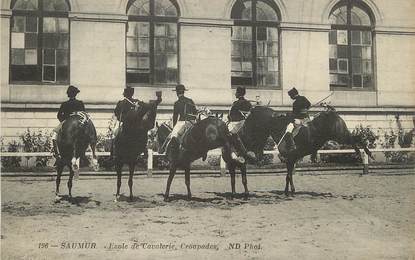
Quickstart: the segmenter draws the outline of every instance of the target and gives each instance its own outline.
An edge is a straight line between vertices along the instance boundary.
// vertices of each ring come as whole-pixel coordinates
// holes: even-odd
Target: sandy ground
[[[172,202],[165,203],[161,194],[164,190],[167,176],[148,178],[141,176],[135,177],[134,187],[135,197],[133,202],[128,202],[126,196],[118,203],[113,202],[116,182],[114,178],[82,178],[74,184],[72,200],[65,196],[60,203],[54,203],[54,179],[2,178],[1,189],[2,200],[1,239],[1,259],[210,259],[415,259],[415,172],[400,175],[369,175],[361,177],[354,175],[296,175],[294,179],[297,190],[295,197],[286,197],[283,193],[285,178],[281,176],[249,175],[248,180],[250,191],[250,198],[247,202],[241,197],[231,200],[229,196],[230,178],[191,176],[193,200],[187,201],[184,196],[186,191],[183,176],[176,176],[172,186]],[[84,242],[95,244],[82,244],[96,247],[92,249],[69,248]],[[60,186],[62,194],[67,194],[66,178]],[[122,191],[128,195],[127,181],[123,179]],[[243,191],[239,176],[237,182],[237,192]],[[113,250],[110,244],[128,248]]]

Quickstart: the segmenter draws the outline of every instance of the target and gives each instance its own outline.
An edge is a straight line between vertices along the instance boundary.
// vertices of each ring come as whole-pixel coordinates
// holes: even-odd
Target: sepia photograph
[[[415,260],[415,0],[0,0],[0,105],[1,211],[0,258],[5,260],[70,259],[292,259]]]

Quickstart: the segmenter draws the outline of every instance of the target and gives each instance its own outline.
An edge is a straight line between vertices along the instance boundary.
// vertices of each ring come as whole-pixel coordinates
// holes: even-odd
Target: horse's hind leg
[[[135,163],[130,163],[129,166],[129,177],[128,184],[130,193],[129,198],[131,202],[133,199],[133,194],[132,190],[133,184],[133,178],[135,166]]]
[[[57,167],[57,171],[56,184],[55,197],[55,201],[59,201],[60,200],[59,191],[60,184],[61,180],[61,175],[63,171],[64,165],[62,165],[62,164],[58,162]]]
[[[235,185],[235,175],[236,165],[233,163],[227,163],[228,167],[229,173],[231,177],[231,197],[233,200],[233,196],[234,198],[236,192]]]
[[[170,187],[176,171],[176,166],[170,166],[170,172],[167,182],[166,191],[164,197],[164,201],[168,201],[169,199],[169,195]]]
[[[188,200],[190,200],[192,196],[190,188],[190,165],[189,165],[185,167],[185,183],[187,188],[187,192]]]
[[[118,162],[117,161],[115,168],[116,166],[117,180],[117,189],[116,193],[115,202],[117,202],[120,196],[121,179],[122,167],[122,163]]]
[[[249,195],[249,193],[247,185],[247,178],[246,174],[247,172],[246,168],[246,164],[243,164],[241,167],[242,185],[243,183],[244,189],[244,199],[247,200]]]
[[[69,195],[70,199],[72,197],[71,188],[72,190],[72,185],[74,174],[74,172],[71,167],[69,167],[70,169],[69,174],[69,178],[67,184]]]

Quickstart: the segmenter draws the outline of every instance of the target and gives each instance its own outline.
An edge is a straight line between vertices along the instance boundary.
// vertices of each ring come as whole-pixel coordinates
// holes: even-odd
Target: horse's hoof
[[[164,202],[170,202],[172,200],[168,197],[164,197]]]
[[[187,196],[187,201],[191,201],[192,197],[191,195],[189,196]]]
[[[114,202],[118,202],[120,197],[119,195],[116,195],[114,201]]]
[[[287,191],[284,192],[287,197],[289,196],[289,192]]]
[[[58,195],[56,195],[54,201],[55,203],[59,203],[60,202],[62,198]]]

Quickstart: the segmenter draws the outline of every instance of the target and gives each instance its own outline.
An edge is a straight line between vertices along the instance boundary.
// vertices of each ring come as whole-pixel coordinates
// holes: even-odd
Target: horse
[[[119,200],[120,196],[121,178],[123,165],[127,164],[129,168],[129,178],[128,183],[130,192],[129,197],[131,202],[133,199],[133,194],[132,190],[133,182],[133,176],[138,156],[142,153],[146,151],[146,147],[148,139],[148,135],[147,134],[150,129],[154,128],[157,107],[161,100],[161,96],[158,99],[149,103],[141,103],[133,110],[128,111],[125,117],[122,127],[114,139],[114,149],[113,153],[116,173],[117,173],[117,189],[115,197],[115,203]]]
[[[72,197],[71,188],[72,190],[72,181],[75,173],[75,180],[79,175],[80,157],[84,158],[86,149],[90,146],[92,151],[92,157],[91,164],[94,170],[97,171],[99,167],[95,151],[96,151],[97,137],[95,126],[87,113],[83,112],[76,112],[63,122],[61,130],[58,134],[57,140],[57,144],[60,156],[56,162],[56,168],[57,172],[55,198],[56,201],[60,200],[59,189],[61,179],[61,175],[65,166],[68,166],[70,174],[69,175],[69,179],[67,184],[69,192],[69,197]]]
[[[319,113],[304,127],[300,128],[298,133],[294,138],[294,147],[289,148],[290,144],[286,141],[285,134],[278,146],[280,153],[286,160],[287,173],[286,178],[285,194],[289,196],[289,185],[291,188],[291,193],[295,194],[295,188],[293,182],[293,174],[295,171],[295,165],[298,159],[316,152],[329,140],[335,141],[341,144],[351,145],[360,159],[361,159],[360,146],[370,158],[375,159],[360,135],[352,135],[345,122],[339,115],[335,109],[329,105],[323,104],[326,110]]]
[[[294,138],[296,149],[288,152],[287,147],[288,145],[284,139],[287,126],[293,121],[292,115],[281,114],[268,107],[256,106],[250,112],[243,126],[238,133],[239,136],[247,150],[255,152],[256,157],[260,159],[263,155],[263,151],[268,137],[271,136],[275,143],[279,144],[280,153],[286,158],[287,173],[285,194],[288,195],[288,183],[290,183],[293,194],[295,191],[292,176],[295,166],[295,162],[299,159],[307,155],[314,155],[327,141],[332,140],[344,144],[348,144],[352,145],[358,155],[361,156],[358,146],[362,147],[367,154],[373,158],[370,152],[359,136],[352,136],[343,119],[331,108],[318,114],[306,127],[302,127]],[[235,170],[238,165],[234,163],[227,164],[231,177],[232,195],[235,195]],[[245,198],[248,198],[248,193],[246,173],[246,163],[240,166]]]
[[[169,176],[167,182],[166,190],[164,196],[164,201],[169,201],[169,194],[171,184],[177,169],[180,168],[184,169],[185,173],[185,182],[187,189],[187,198],[190,200],[192,196],[190,188],[190,167],[192,162],[200,158],[206,159],[207,153],[210,150],[222,147],[222,156],[225,162],[229,163],[234,161],[231,156],[231,150],[234,146],[242,155],[244,152],[241,146],[232,140],[228,129],[226,123],[217,117],[210,116],[197,122],[183,135],[181,145],[176,143],[174,138],[167,147],[166,152],[169,162]],[[163,144],[172,130],[166,123],[164,123],[157,128],[157,135],[158,143]]]

